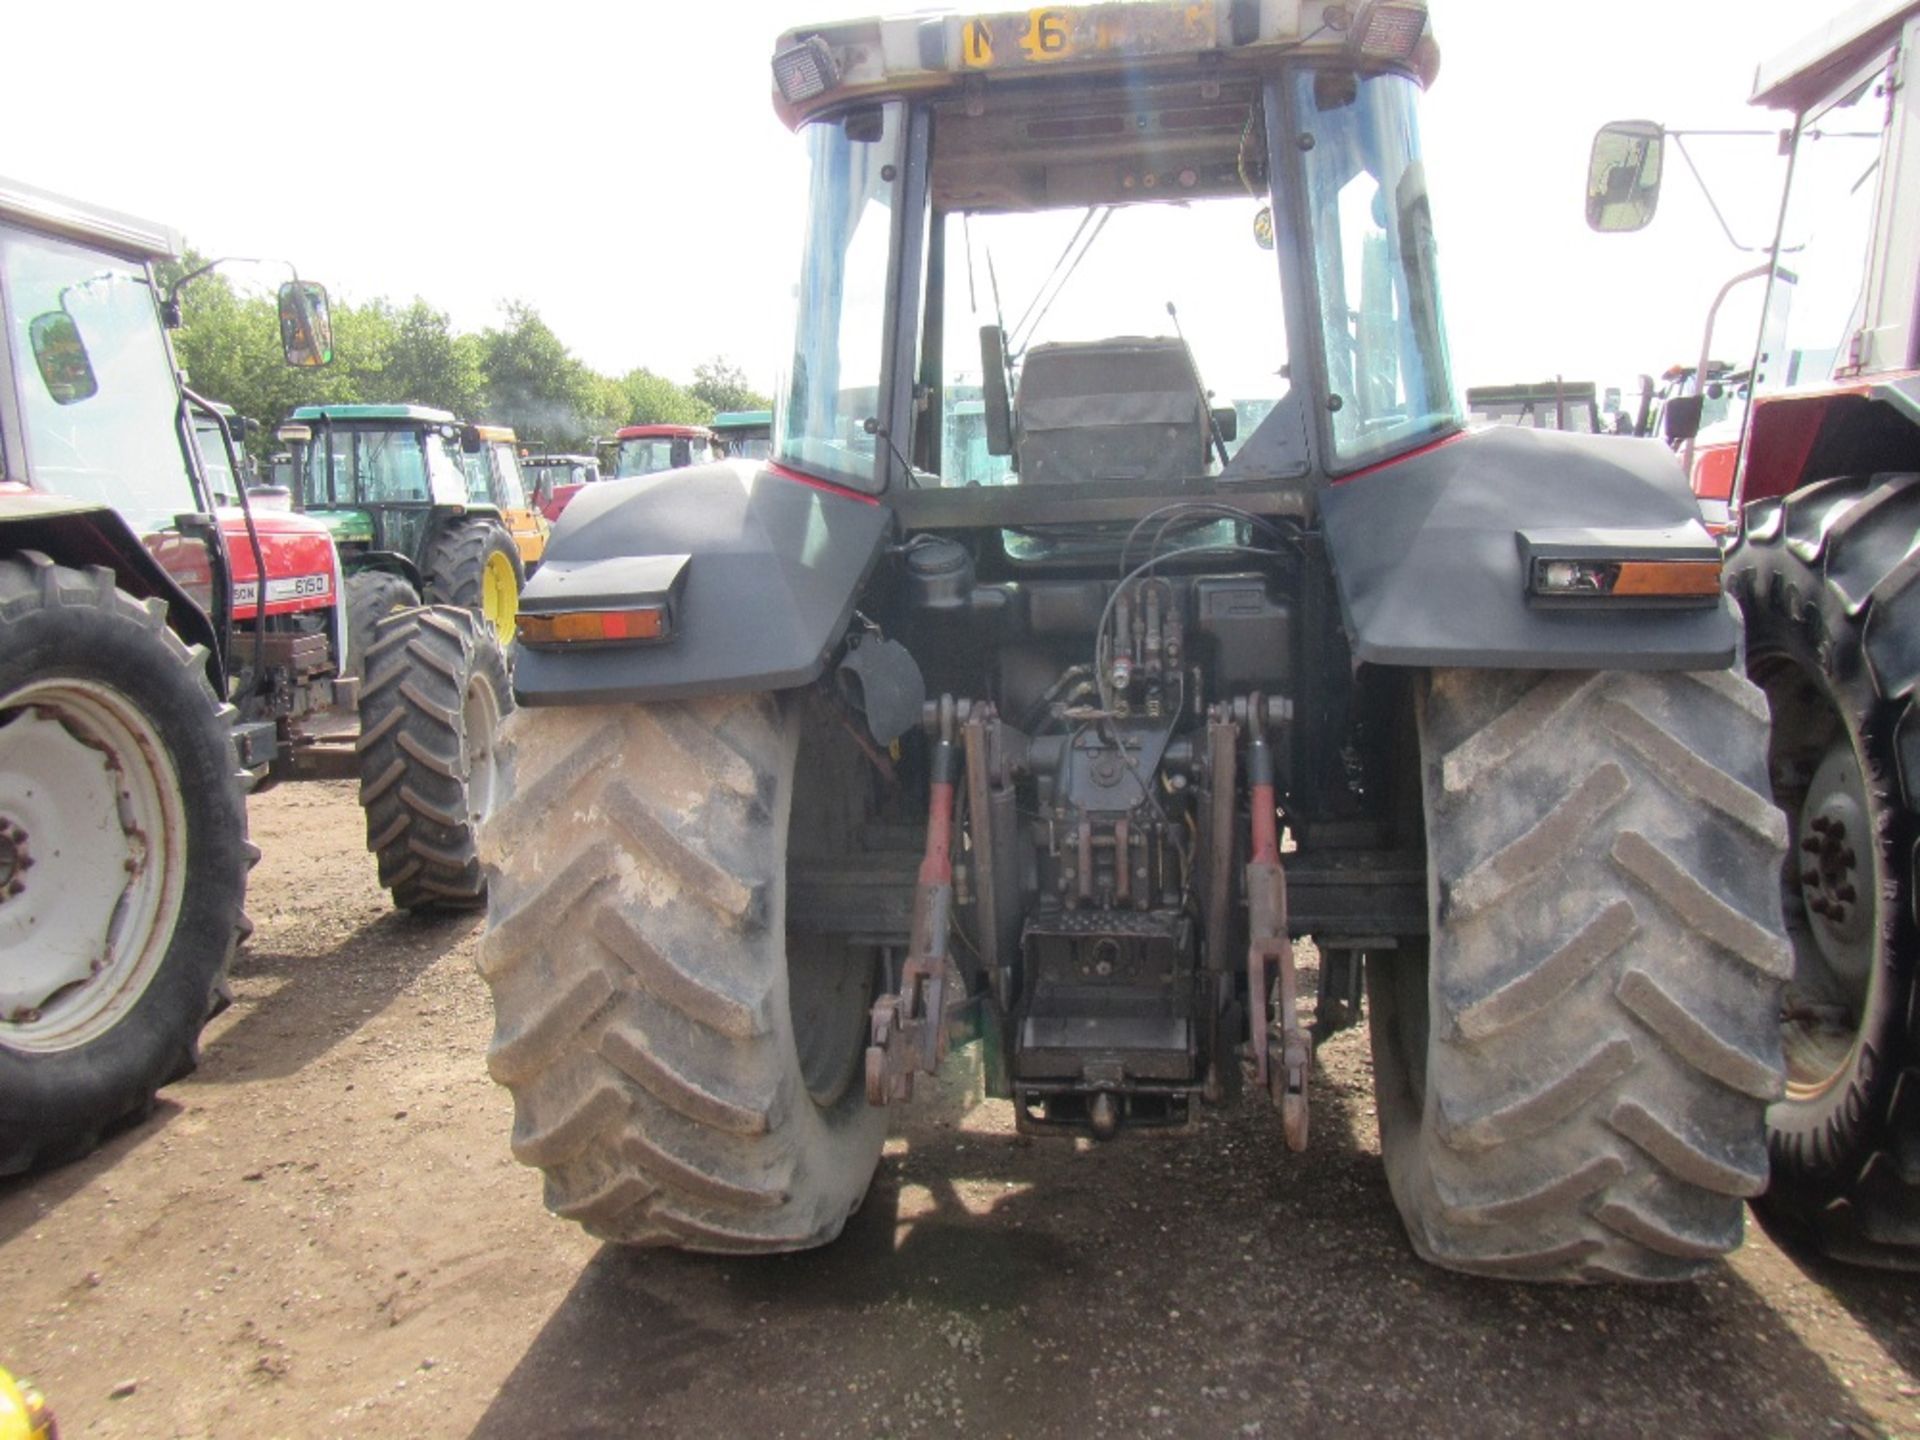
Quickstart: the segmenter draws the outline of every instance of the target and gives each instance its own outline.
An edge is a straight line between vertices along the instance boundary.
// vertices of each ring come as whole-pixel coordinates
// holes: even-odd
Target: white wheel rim
[[[466,758],[467,800],[470,823],[476,827],[490,815],[495,794],[498,765],[495,750],[495,742],[500,719],[500,709],[491,684],[484,674],[476,673],[470,677],[462,711],[463,744]]]
[[[26,1052],[49,1053],[81,1047],[112,1029],[138,1001],[162,965],[180,913],[185,882],[186,820],[177,774],[159,736],[145,715],[119,692],[96,682],[62,678],[29,684],[0,701],[0,1044]]]

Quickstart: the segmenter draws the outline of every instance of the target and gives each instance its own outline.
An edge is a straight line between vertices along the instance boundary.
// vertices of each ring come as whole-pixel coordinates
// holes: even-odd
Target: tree
[[[383,369],[369,389],[369,398],[392,403],[412,403],[445,409],[465,419],[480,414],[488,399],[484,344],[479,336],[455,334],[448,316],[417,297],[408,308],[394,313],[382,301],[375,304],[388,318],[390,332]]]
[[[713,408],[670,380],[643,367],[630,372],[618,382],[626,403],[623,424],[704,424],[712,417]]]
[[[716,356],[696,366],[694,383],[687,388],[689,393],[713,412],[770,409],[772,404],[770,397],[751,388],[743,371],[723,357]]]
[[[480,338],[486,379],[486,418],[512,426],[521,439],[573,448],[588,443],[609,417],[593,413],[604,392],[593,383],[598,377],[569,351],[531,305],[514,300],[503,307],[505,326],[485,331]]]

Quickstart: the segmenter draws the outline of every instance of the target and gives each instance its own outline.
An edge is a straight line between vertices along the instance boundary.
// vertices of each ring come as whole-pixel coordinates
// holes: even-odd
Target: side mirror
[[[1670,444],[1677,445],[1695,437],[1700,429],[1703,407],[1703,396],[1697,394],[1673,398],[1665,404],[1662,420],[1663,435]]]
[[[1234,442],[1237,438],[1237,429],[1238,413],[1234,406],[1213,407],[1211,414],[1213,427],[1223,442]]]
[[[297,368],[317,368],[329,365],[334,357],[328,297],[324,287],[311,282],[291,281],[281,285],[278,294],[279,319],[284,356],[287,364]]]
[[[1657,209],[1664,158],[1664,129],[1651,121],[1619,121],[1603,127],[1595,136],[1590,155],[1586,200],[1587,223],[1595,231],[1605,233],[1628,233],[1640,230],[1651,222]]]
[[[995,456],[1009,456],[1013,454],[1012,413],[1008,384],[1005,332],[996,324],[980,328],[984,414],[988,454]]]
[[[35,316],[29,323],[30,345],[42,380],[56,404],[69,405],[88,399],[98,392],[98,381],[76,323],[66,311],[58,310]]]

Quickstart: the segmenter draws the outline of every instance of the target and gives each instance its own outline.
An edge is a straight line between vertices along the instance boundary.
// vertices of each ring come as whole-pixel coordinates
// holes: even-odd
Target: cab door
[[[543,556],[552,525],[531,503],[513,445],[503,441],[490,442],[496,485],[496,501],[520,555],[525,572],[531,576]]]

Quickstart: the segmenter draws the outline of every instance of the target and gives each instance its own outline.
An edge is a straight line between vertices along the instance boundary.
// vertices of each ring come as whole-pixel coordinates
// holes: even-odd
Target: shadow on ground
[[[1555,1290],[1470,1280],[1421,1265],[1404,1242],[1375,1149],[1363,1058],[1317,1081],[1314,1148],[1302,1157],[1284,1151],[1276,1115],[1248,1101],[1182,1135],[1130,1136],[1103,1147],[1014,1137],[1005,1104],[982,1106],[963,1127],[911,1115],[842,1239],[820,1252],[772,1259],[727,1260],[602,1248],[530,1345],[473,1433],[484,1439],[660,1433],[1278,1436],[1284,1434],[1537,1435],[1548,1427],[1585,1435],[1815,1434],[1869,1422],[1826,1365],[1729,1266],[1688,1287]]]
[[[237,983],[262,978],[280,982],[206,1045],[198,1078],[221,1083],[247,1083],[280,1079],[301,1070],[356,1031],[452,949],[467,940],[481,922],[477,914],[427,918],[394,911],[360,927],[329,950],[318,954],[247,946],[236,957],[231,971]]]

